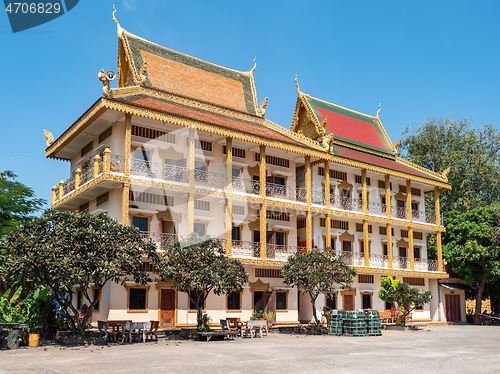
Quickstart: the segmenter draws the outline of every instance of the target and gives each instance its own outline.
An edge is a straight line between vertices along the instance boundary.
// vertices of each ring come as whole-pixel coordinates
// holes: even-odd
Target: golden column
[[[132,129],[131,120],[131,115],[126,113],[125,118],[125,129],[124,152],[124,175],[129,177],[130,173],[130,165],[131,143],[131,127]]]
[[[443,272],[442,246],[441,241],[441,231],[437,231],[436,234],[437,249],[438,263],[438,268],[439,272]],[[439,226],[441,225],[440,207],[439,194],[439,188],[435,186],[434,193],[435,210],[436,218],[436,225]]]
[[[58,188],[57,186],[53,186],[52,189],[52,205],[56,202],[57,198],[57,192]]]
[[[329,161],[325,159],[324,164],[324,176],[325,198],[325,203],[327,211],[325,222],[325,233],[326,247],[331,247],[331,220],[330,209],[331,205],[330,198],[330,180],[329,165]]]
[[[411,197],[412,199],[411,190],[411,184],[410,180],[407,180],[406,183],[407,202],[407,216],[409,221],[411,222],[412,220],[412,206]]]
[[[388,218],[390,219],[391,217],[391,204],[390,185],[390,177],[387,173],[385,176],[385,191],[386,209],[386,213]]]
[[[125,128],[124,151],[124,176],[128,179],[123,183],[122,192],[122,225],[129,225],[129,209],[130,187],[130,167],[131,145],[131,130],[132,126],[131,121],[131,114],[125,114]]]
[[[410,269],[413,270],[414,270],[414,254],[413,235],[413,227],[411,226],[409,227],[408,228],[409,247],[410,263]]]
[[[75,172],[75,190],[77,190],[78,189],[80,185],[81,173],[81,169],[79,168],[77,168]]]
[[[267,259],[267,250],[266,246],[267,242],[267,226],[266,217],[267,219],[266,210],[266,206],[265,202],[266,196],[266,161],[265,146],[260,145],[260,174],[259,178],[260,184],[260,194],[263,201],[260,207],[260,254],[262,259]]]
[[[363,222],[363,234],[364,254],[364,265],[365,267],[369,267],[369,247],[368,228],[368,220],[364,219]]]
[[[387,244],[388,262],[389,268],[392,269],[393,267],[393,257],[392,238],[392,227],[390,223],[386,225],[387,229]]]
[[[122,225],[128,226],[129,224],[129,204],[130,186],[130,182],[125,182],[124,184],[123,182],[122,197]]]
[[[108,148],[106,148],[103,152],[103,173],[108,173],[110,172],[111,160],[110,161],[112,151]]]
[[[65,181],[63,180],[62,179],[59,183],[59,201],[64,195],[64,191]]]
[[[194,230],[194,193],[193,191],[195,187],[195,174],[194,176],[195,168],[195,130],[194,125],[188,129],[188,178],[189,188],[188,201],[187,224],[187,235],[191,234]]]
[[[93,164],[94,168],[93,173],[93,177],[95,180],[98,176],[99,174],[99,164],[101,160],[101,158],[99,155],[95,155],[93,159]]]
[[[232,244],[232,155],[233,151],[232,144],[232,138],[228,137],[226,140],[226,180],[227,178],[226,187],[226,208],[225,227],[226,231],[225,235],[226,241],[226,251],[228,256],[231,256]]]
[[[307,207],[306,218],[306,247],[308,251],[312,249],[312,242],[313,238],[312,227],[312,217],[310,209],[311,201],[311,186],[312,188],[311,179],[311,169],[310,156],[305,156],[305,178],[306,200]]]

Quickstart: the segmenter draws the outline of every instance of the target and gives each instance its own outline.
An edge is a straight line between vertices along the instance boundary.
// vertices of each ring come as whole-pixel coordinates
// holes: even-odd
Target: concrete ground
[[[303,372],[382,373],[395,372],[414,373],[500,373],[500,326],[439,326],[423,327],[424,331],[413,332],[383,331],[383,336],[373,337],[320,336],[290,335],[274,333],[262,338],[238,338],[233,341],[212,340],[207,342],[161,340],[157,343],[137,343],[130,345],[71,347],[52,346],[5,351],[0,351],[0,373],[170,373],[299,373]]]

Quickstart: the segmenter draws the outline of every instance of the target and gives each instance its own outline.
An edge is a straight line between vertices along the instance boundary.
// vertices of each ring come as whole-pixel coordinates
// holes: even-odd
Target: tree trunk
[[[203,326],[203,312],[202,308],[198,307],[197,310],[197,326],[199,327]]]
[[[481,311],[482,301],[482,296],[487,276],[486,271],[483,270],[483,276],[481,280],[477,291],[476,298],[476,306],[475,321],[477,325],[483,324],[481,322],[481,318],[479,314],[483,311]]]
[[[310,293],[309,293],[311,301],[313,312],[314,319],[317,327],[318,325],[319,327],[319,322],[317,316],[315,305],[315,301],[316,301],[318,295],[315,296],[315,297]]]

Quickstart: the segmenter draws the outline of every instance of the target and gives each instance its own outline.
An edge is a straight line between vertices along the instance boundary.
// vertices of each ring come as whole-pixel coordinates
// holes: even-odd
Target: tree
[[[34,191],[30,188],[19,182],[15,181],[16,175],[10,171],[0,172],[0,238],[13,228],[29,219],[33,213],[37,212],[46,202],[45,200],[36,198]]]
[[[400,149],[403,157],[423,167],[439,173],[451,167],[448,177],[452,189],[441,193],[440,202],[441,212],[446,213],[452,210],[464,212],[476,207],[482,202],[489,204],[500,201],[500,132],[490,125],[474,129],[470,126],[474,123],[467,118],[460,120],[445,117],[438,119],[432,118],[425,120],[423,125],[407,127],[403,135]],[[434,208],[433,196],[428,195],[426,202],[426,208]]]
[[[498,289],[498,281],[500,277],[500,239],[499,218],[500,204],[487,206],[483,204],[465,213],[454,211],[449,212],[445,217],[445,224],[447,229],[443,236],[443,256],[452,268],[465,283],[476,290],[476,323],[480,323],[481,303],[486,283]]]
[[[341,256],[337,256],[332,249],[329,247],[323,251],[317,250],[309,251],[303,254],[297,252],[289,257],[282,269],[283,281],[286,285],[291,285],[301,289],[302,294],[308,293],[310,297],[314,319],[318,327],[320,322],[317,315],[315,304],[317,297],[321,294],[328,294],[334,291],[339,286],[348,286],[352,284],[356,271],[347,265]]]
[[[156,271],[162,280],[167,281],[171,279],[174,283],[173,288],[178,291],[187,293],[191,302],[195,305],[197,312],[197,324],[199,328],[203,325],[203,309],[208,295],[212,292],[217,295],[225,294],[235,289],[240,292],[243,284],[248,281],[248,274],[244,271],[242,263],[236,259],[228,258],[220,240],[192,233],[188,238],[174,243],[165,250],[164,259],[157,267]]]
[[[383,301],[390,303],[396,303],[399,309],[402,313],[399,323],[403,326],[405,326],[407,316],[417,307],[421,307],[429,302],[432,297],[432,293],[428,291],[423,292],[416,288],[411,288],[409,284],[392,279],[392,277],[381,277],[381,287],[385,289],[379,291],[379,298]]]
[[[89,288],[92,283],[96,289],[101,289],[110,281],[123,283],[131,278],[137,283],[145,284],[151,280],[141,268],[143,257],[147,257],[155,263],[159,262],[155,243],[145,240],[137,228],[122,225],[114,219],[103,215],[93,215],[85,213],[60,212],[48,209],[41,218],[36,218],[13,230],[0,242],[0,272],[10,284],[25,284],[43,286],[52,291],[62,309],[70,321],[74,333],[78,328],[79,334],[84,334],[85,327],[98,300],[89,296]],[[78,311],[73,303],[74,286],[82,290],[85,298],[89,303],[88,313],[81,322],[78,316]]]

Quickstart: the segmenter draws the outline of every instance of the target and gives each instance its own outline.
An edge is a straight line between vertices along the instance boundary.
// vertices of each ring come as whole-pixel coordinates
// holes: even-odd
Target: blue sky
[[[405,127],[431,117],[473,118],[477,124],[500,124],[500,1],[288,1],[156,1],[116,0],[117,17],[123,28],[134,34],[162,45],[207,61],[238,70],[250,70],[257,55],[256,87],[259,101],[269,96],[266,118],[286,127],[290,126],[296,99],[294,76],[298,74],[301,90],[313,96],[365,113],[375,115],[379,101],[382,107],[380,118],[393,142],[399,139]],[[12,34],[6,13],[0,13],[0,39],[3,51],[0,66],[3,73],[0,94],[0,121],[3,141],[0,150],[0,171],[13,170],[21,181],[34,189],[37,195],[49,200],[52,186],[69,176],[69,163],[44,158],[45,140],[42,129],[50,130],[56,138],[102,95],[102,85],[96,76],[100,69],[116,71],[117,46],[116,27],[112,20],[112,1],[81,1],[71,12],[51,22],[23,32]]]

